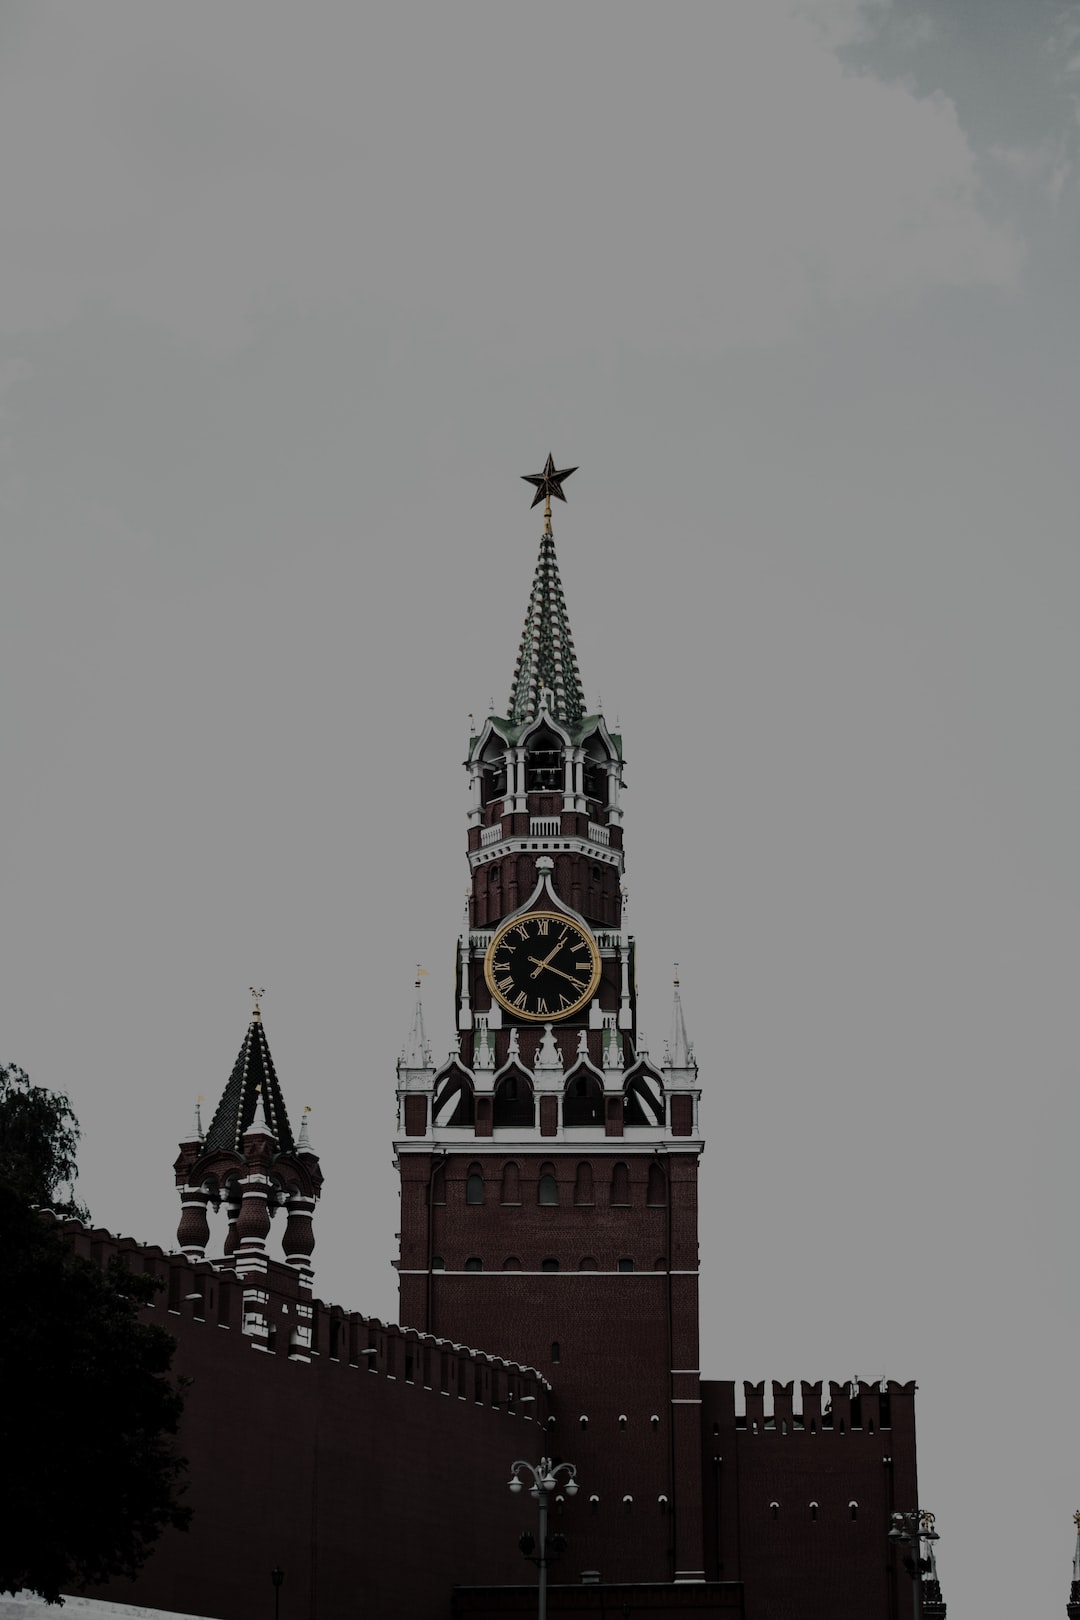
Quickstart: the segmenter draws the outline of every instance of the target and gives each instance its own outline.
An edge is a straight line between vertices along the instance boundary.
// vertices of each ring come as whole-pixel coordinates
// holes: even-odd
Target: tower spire
[[[508,717],[516,725],[536,716],[544,688],[550,693],[548,708],[554,718],[575,726],[585,714],[585,703],[555,551],[550,519],[552,497],[565,501],[561,485],[577,468],[556,470],[551,454],[541,475],[521,475],[537,489],[532,505],[545,501],[545,525],[512,683]]]
[[[673,977],[673,1004],[671,1030],[667,1055],[669,1067],[680,1069],[694,1068],[693,1048],[688,1038],[680,991],[679,963],[675,963]]]
[[[265,992],[254,992],[255,1003],[248,1029],[222,1097],[205,1137],[204,1152],[220,1149],[239,1151],[244,1134],[251,1129],[261,1102],[265,1123],[282,1152],[293,1152],[294,1139],[279,1081],[269,1049],[260,1010],[260,998]]]
[[[1080,1509],[1073,1516],[1077,1534],[1073,1557],[1072,1576],[1069,1601],[1067,1605],[1067,1612],[1068,1620],[1080,1620]]]
[[[424,1025],[421,990],[421,979],[427,972],[417,963],[415,985],[415,1006],[413,1022],[401,1055],[401,1064],[406,1068],[419,1069],[429,1067],[431,1063],[431,1049],[426,1037]]]

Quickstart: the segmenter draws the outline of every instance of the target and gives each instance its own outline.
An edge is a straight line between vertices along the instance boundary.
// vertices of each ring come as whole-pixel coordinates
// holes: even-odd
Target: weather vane
[[[551,524],[551,501],[552,495],[565,503],[566,499],[562,489],[562,483],[578,468],[556,469],[552,455],[549,453],[543,473],[536,475],[521,475],[524,480],[535,486],[536,493],[530,507],[535,507],[542,499],[545,503],[545,523],[544,534],[549,537],[552,533]]]

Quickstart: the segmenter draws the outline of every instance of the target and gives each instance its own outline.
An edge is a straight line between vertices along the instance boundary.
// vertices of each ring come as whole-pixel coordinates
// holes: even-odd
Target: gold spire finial
[[[1077,1510],[1073,1516],[1073,1521],[1076,1526],[1078,1537],[1080,1537],[1080,1510]]]
[[[254,999],[255,1004],[252,1015],[253,1021],[261,1021],[261,1009],[260,1005],[261,999],[265,994],[265,989],[249,986],[249,990]]]

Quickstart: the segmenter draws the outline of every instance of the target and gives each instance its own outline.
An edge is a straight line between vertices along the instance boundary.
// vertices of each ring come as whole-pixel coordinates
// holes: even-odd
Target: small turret
[[[675,1070],[696,1070],[693,1048],[687,1033],[680,992],[679,966],[675,963],[673,980],[673,1005],[670,1037],[667,1043],[666,1058],[666,1067]]]
[[[267,1242],[277,1210],[285,1209],[284,1257],[287,1264],[299,1273],[301,1293],[310,1294],[312,1281],[313,1212],[323,1184],[319,1160],[311,1148],[305,1117],[299,1141],[294,1141],[285,1102],[266,1038],[261,1015],[261,991],[253,991],[255,1003],[245,1038],[208,1131],[203,1133],[200,1096],[193,1128],[182,1142],[174,1168],[182,1206],[177,1242],[190,1259],[204,1259],[210,1242],[209,1212],[226,1206],[228,1221],[222,1260],[244,1278],[264,1275],[268,1267]],[[261,1314],[245,1301],[245,1330],[257,1335],[266,1331]]]
[[[418,964],[416,969],[415,992],[415,1005],[413,1022],[401,1054],[399,1069],[426,1069],[432,1067],[431,1047],[426,1037],[424,1024],[421,991],[421,979],[425,972]]]
[[[1066,1612],[1069,1620],[1080,1620],[1080,1509],[1073,1516],[1073,1520],[1076,1527],[1076,1541],[1074,1549],[1070,1594]]]
[[[921,1542],[921,1555],[926,1566],[922,1578],[922,1612],[923,1620],[946,1620],[946,1605],[943,1598],[936,1564],[935,1543],[934,1539],[927,1539]]]

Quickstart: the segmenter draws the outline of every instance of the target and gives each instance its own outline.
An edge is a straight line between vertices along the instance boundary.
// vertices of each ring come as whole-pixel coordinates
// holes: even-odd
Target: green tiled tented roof
[[[547,687],[552,693],[549,705],[552,714],[565,724],[576,725],[584,714],[584,698],[552,536],[543,535],[512,684],[508,717],[513,724],[520,724],[538,713],[540,687]]]

